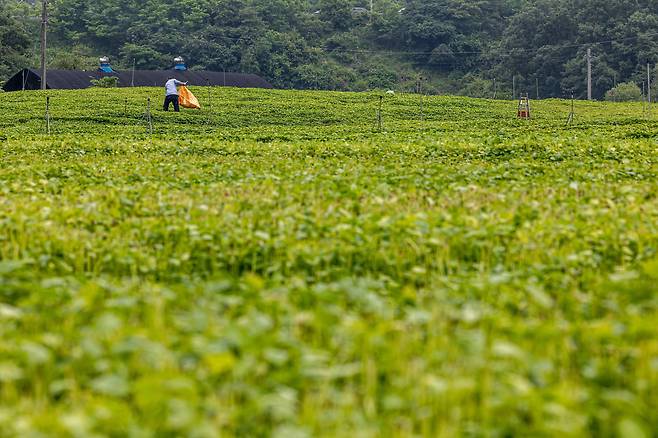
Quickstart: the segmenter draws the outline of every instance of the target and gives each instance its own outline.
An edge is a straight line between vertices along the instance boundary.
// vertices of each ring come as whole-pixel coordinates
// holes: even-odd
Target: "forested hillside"
[[[419,74],[428,79],[424,87],[428,92],[459,93],[477,96],[511,96],[513,75],[518,89],[545,97],[565,95],[573,89],[578,97],[586,95],[586,50],[593,49],[594,98],[600,98],[617,82],[640,82],[646,78],[646,65],[658,62],[658,0],[432,0],[206,0],[179,0],[174,2],[126,0],[52,0],[50,7],[51,43],[49,65],[59,68],[93,68],[99,55],[109,55],[118,68],[170,68],[175,55],[185,56],[191,68],[258,73],[280,88],[359,90],[378,88],[412,88]],[[0,0],[0,80],[24,64],[38,64],[39,7],[14,0]]]

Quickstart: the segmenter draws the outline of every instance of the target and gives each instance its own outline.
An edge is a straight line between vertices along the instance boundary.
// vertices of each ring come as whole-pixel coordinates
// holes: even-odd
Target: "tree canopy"
[[[0,0],[0,81],[7,77],[9,74],[14,73],[13,70],[27,62],[26,54],[31,42],[27,32],[23,25],[13,16],[16,11],[15,6],[4,0]]]
[[[494,77],[500,94],[510,95],[513,75],[519,90],[538,91],[543,96],[586,95],[586,50],[593,49],[594,96],[601,99],[617,82],[641,82],[646,75],[646,65],[658,63],[658,41],[655,29],[658,22],[658,0],[447,0],[372,0],[352,0],[181,0],[174,2],[147,0],[51,0],[51,26],[53,46],[51,65],[79,68],[102,55],[109,55],[117,67],[151,69],[171,68],[173,57],[183,55],[191,68],[248,72],[262,75],[278,87],[358,90],[413,85],[419,75],[432,79],[427,89],[468,94],[492,94]],[[29,47],[38,47],[38,34],[13,31],[22,22],[3,11],[0,15],[1,50],[0,77],[26,64],[21,54],[36,55]],[[28,15],[38,15],[37,8],[13,9]],[[23,2],[0,0],[15,5]]]

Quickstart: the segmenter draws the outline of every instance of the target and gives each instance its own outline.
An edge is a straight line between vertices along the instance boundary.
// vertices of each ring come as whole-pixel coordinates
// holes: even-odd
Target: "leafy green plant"
[[[642,100],[642,92],[639,87],[635,83],[631,82],[626,82],[618,85],[614,88],[610,90],[606,93],[605,97],[607,101],[626,102],[634,102]]]
[[[0,128],[7,136],[0,151],[0,431],[7,436],[382,436],[582,436],[649,435],[658,428],[656,364],[658,303],[654,293],[658,274],[658,190],[655,119],[638,117],[639,103],[576,102],[574,124],[565,126],[571,101],[534,101],[532,121],[516,119],[516,102],[424,96],[422,118],[419,95],[398,93],[382,102],[383,130],[375,128],[380,93],[295,92],[283,90],[193,89],[205,109],[172,113],[152,112],[153,135],[143,119],[147,104],[162,100],[161,88],[50,90],[51,135],[44,130],[44,92],[5,93]]]
[[[89,82],[95,87],[104,88],[114,88],[118,87],[119,79],[118,77],[106,76],[99,79],[93,79]]]
[[[92,70],[98,67],[98,58],[95,56],[88,55],[94,51],[88,47],[79,45],[69,46],[65,48],[55,50],[53,58],[48,67],[55,69],[72,70]]]

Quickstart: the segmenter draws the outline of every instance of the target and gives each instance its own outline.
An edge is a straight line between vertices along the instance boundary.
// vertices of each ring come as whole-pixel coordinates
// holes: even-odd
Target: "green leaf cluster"
[[[623,83],[618,85],[606,93],[606,100],[611,101],[621,102],[625,102],[640,101],[642,98],[642,92],[638,86],[634,83],[630,82],[631,83]]]

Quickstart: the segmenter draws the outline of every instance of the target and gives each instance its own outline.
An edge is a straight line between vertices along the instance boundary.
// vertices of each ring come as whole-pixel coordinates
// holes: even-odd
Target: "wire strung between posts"
[[[563,45],[559,44],[545,45],[541,47],[527,48],[511,48],[503,52],[492,50],[486,50],[456,51],[438,55],[451,56],[464,55],[468,56],[475,55],[484,55],[505,57],[539,52],[547,48],[556,48],[560,49],[569,48],[576,48],[607,44],[620,43],[637,40],[642,38],[658,36],[658,32],[648,32],[641,35],[631,37],[603,40],[588,42]],[[437,55],[432,51],[415,51],[376,49],[358,49],[315,47],[309,47],[309,49],[338,53],[357,53],[370,54],[393,55]],[[237,37],[221,36],[215,36],[214,39],[221,39],[236,42],[242,42],[253,43],[258,40],[256,37],[244,36]]]

